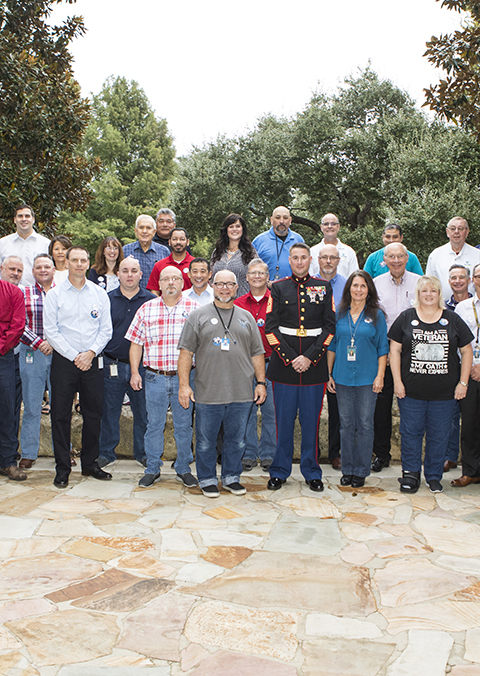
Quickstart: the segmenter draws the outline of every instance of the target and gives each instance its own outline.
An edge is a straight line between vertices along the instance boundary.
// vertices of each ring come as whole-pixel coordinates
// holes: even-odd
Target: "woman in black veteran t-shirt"
[[[455,399],[465,398],[472,359],[472,349],[470,343],[473,337],[469,328],[455,312],[445,309],[440,282],[436,277],[424,276],[417,283],[414,306],[401,313],[390,328],[390,362],[400,413],[401,452],[403,476],[400,480],[400,491],[414,493],[419,489],[422,461],[422,440],[426,432],[424,471],[426,482],[432,492],[442,492],[441,480]],[[462,354],[461,368],[457,350]]]

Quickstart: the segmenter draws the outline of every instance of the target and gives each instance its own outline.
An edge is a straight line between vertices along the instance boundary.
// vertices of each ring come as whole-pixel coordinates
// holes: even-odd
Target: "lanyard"
[[[354,347],[355,341],[355,336],[358,328],[360,324],[360,318],[361,320],[363,313],[364,315],[364,310],[363,308],[357,320],[354,330],[352,334],[353,324],[352,326],[353,319],[352,319],[350,311],[349,310],[348,317],[349,325],[351,340],[351,347]]]
[[[221,315],[216,305],[214,304],[215,309],[221,322],[224,329],[224,337],[227,338],[227,334],[229,334],[229,328],[231,324],[233,317],[235,309],[235,306],[232,307],[230,318],[226,327],[225,324]],[[236,344],[236,341],[235,341],[232,336],[233,343]]]
[[[475,296],[472,299],[472,305],[475,318],[477,327],[477,336],[476,341],[478,346],[479,340],[480,324],[474,300]]]
[[[279,239],[277,235],[275,235],[277,261],[276,272],[277,273],[275,277],[277,280],[279,277],[279,270],[280,264],[279,266],[280,261],[280,257],[282,253],[286,241],[286,237],[282,242],[282,246],[281,244],[280,253],[278,250],[278,239]]]

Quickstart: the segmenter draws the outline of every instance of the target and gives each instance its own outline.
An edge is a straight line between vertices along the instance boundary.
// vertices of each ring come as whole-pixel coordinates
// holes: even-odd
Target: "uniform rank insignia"
[[[307,287],[306,290],[311,303],[322,301],[326,293],[326,286],[319,286],[317,287]]]

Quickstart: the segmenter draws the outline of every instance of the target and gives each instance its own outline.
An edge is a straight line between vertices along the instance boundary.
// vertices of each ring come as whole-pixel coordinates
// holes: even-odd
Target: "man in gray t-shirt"
[[[239,482],[242,466],[241,461],[245,445],[244,439],[246,426],[253,402],[260,405],[265,400],[266,394],[264,348],[259,330],[251,314],[233,305],[238,286],[234,274],[226,269],[216,273],[214,281],[214,302],[192,312],[186,320],[178,345],[180,352],[178,363],[179,389],[179,403],[187,409],[190,401],[195,401],[196,423],[196,460],[197,474],[203,494],[209,497],[219,497],[216,470],[216,440],[222,421],[224,428],[224,437],[222,455],[222,486],[234,494],[241,495],[247,491]],[[189,375],[195,353],[195,398],[189,384]],[[252,400],[253,375],[258,380]]]

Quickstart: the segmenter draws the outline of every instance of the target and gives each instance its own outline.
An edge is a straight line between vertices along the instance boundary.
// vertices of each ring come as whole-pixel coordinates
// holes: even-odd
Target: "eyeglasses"
[[[322,222],[321,225],[333,225],[331,226],[339,225],[339,224],[338,220],[337,222],[333,222],[329,221],[331,222]]]
[[[172,276],[168,277],[164,277],[160,278],[160,282],[177,282],[182,280],[184,278],[177,276]]]
[[[118,246],[114,245],[107,245],[105,248],[105,250],[118,250]]]
[[[334,261],[339,259],[341,257],[337,256],[333,256],[324,255],[317,257],[321,260],[326,261]]]
[[[175,222],[171,219],[159,219],[158,218],[157,223],[164,224],[173,225],[174,223]]]
[[[467,230],[468,229],[464,226],[447,226],[447,229],[453,232],[454,231],[463,232]]]
[[[233,289],[236,285],[236,283],[234,282],[214,282],[213,285],[214,286],[217,288],[224,288]]]
[[[253,277],[267,277],[268,275],[268,273],[264,272],[248,272],[247,275]]]

